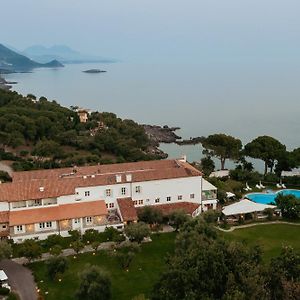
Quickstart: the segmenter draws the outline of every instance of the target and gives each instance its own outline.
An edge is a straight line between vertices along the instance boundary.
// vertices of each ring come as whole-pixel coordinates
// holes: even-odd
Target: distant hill
[[[22,53],[23,54],[40,63],[44,63],[50,60],[57,60],[63,63],[82,63],[93,62],[112,63],[117,61],[112,59],[92,55],[83,54],[70,48],[70,47],[63,45],[56,45],[49,47],[45,47],[41,45],[35,45],[25,49]]]
[[[34,68],[45,67],[63,67],[63,66],[59,61],[55,60],[45,63],[40,63],[30,59],[29,58],[14,51],[8,48],[1,44],[0,45],[0,69],[12,71],[26,71],[30,70]]]

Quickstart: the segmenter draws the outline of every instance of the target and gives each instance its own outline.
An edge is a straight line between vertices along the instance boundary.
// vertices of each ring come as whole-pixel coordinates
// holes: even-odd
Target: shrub
[[[0,287],[0,295],[7,295],[11,292],[10,291],[9,289],[4,287]]]

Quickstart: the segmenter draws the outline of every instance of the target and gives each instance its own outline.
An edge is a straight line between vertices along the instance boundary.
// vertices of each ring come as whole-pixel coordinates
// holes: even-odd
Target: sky
[[[92,54],[119,59],[124,61],[151,62],[163,61],[192,62],[209,60],[226,61],[231,60],[258,61],[263,60],[290,61],[299,60],[300,46],[300,20],[299,16],[300,0],[42,0],[0,0],[0,18],[2,30],[0,32],[0,43],[7,44],[21,50],[29,46],[37,44],[48,46],[56,44],[64,44],[84,53]]]

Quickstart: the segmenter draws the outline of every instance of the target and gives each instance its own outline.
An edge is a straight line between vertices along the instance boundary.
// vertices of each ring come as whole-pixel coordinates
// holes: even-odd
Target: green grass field
[[[226,233],[222,233],[225,239],[231,240],[235,240],[240,241],[249,245],[253,245],[257,244],[261,246],[263,250],[263,257],[265,261],[269,261],[272,257],[276,256],[280,253],[282,246],[286,246],[288,245],[292,246],[295,250],[300,251],[300,226],[283,224],[270,224],[268,225],[259,225],[252,227],[241,229],[237,229],[231,232]]]
[[[42,261],[31,265],[39,287],[43,292],[48,291],[48,295],[45,295],[45,299],[55,300],[60,299],[69,300],[74,299],[74,294],[79,284],[78,275],[86,264],[97,265],[101,267],[109,273],[112,281],[112,287],[113,299],[123,300],[129,300],[140,294],[149,295],[151,289],[165,268],[166,267],[165,260],[166,255],[173,252],[174,246],[175,233],[166,233],[152,236],[153,241],[142,245],[142,249],[135,257],[128,271],[122,270],[116,258],[103,251],[98,253],[94,256],[90,253],[81,255],[77,258],[69,257],[69,268],[63,276],[61,282],[55,281],[53,282],[47,277],[45,265]],[[262,248],[264,261],[267,262],[273,257],[279,254],[282,246],[290,245],[300,252],[300,226],[280,224],[272,224],[268,225],[260,225],[253,227],[242,229],[237,229],[232,232],[225,233],[221,233],[225,239],[240,241],[249,245],[259,244]]]
[[[152,236],[153,242],[142,245],[142,249],[135,257],[128,271],[122,270],[116,258],[103,251],[98,253],[94,256],[90,253],[81,255],[77,258],[69,257],[69,268],[63,276],[61,282],[55,281],[50,281],[46,274],[46,268],[44,262],[35,263],[31,266],[37,281],[39,287],[43,292],[48,291],[48,295],[45,295],[45,299],[60,299],[69,300],[74,299],[74,294],[79,284],[78,273],[84,268],[86,264],[97,265],[101,267],[110,274],[112,282],[112,287],[113,299],[131,299],[135,296],[142,294],[148,295],[152,287],[158,279],[165,267],[165,258],[168,253],[173,253],[175,233],[166,233]]]

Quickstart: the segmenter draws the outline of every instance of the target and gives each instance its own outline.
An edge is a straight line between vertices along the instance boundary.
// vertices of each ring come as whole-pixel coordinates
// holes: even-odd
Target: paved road
[[[3,269],[7,275],[9,279],[9,283],[13,290],[17,292],[22,300],[36,300],[37,298],[36,285],[34,279],[30,270],[21,265],[10,260],[2,260],[0,263],[0,269]]]

